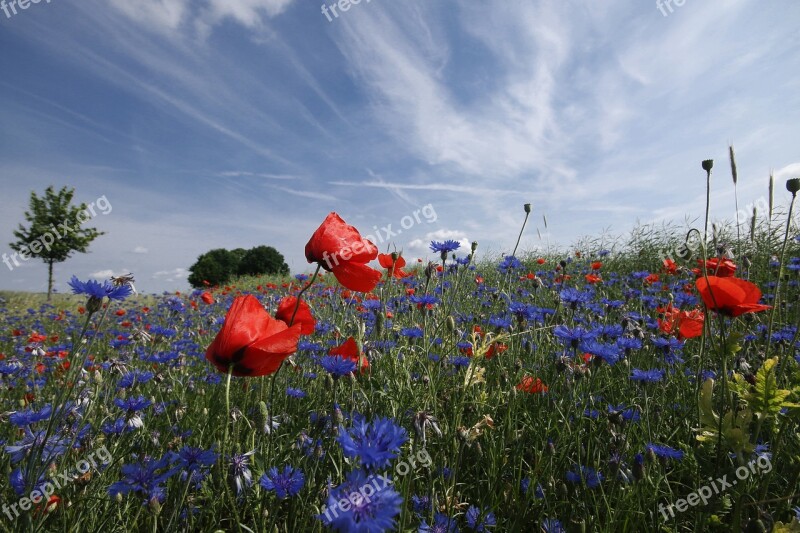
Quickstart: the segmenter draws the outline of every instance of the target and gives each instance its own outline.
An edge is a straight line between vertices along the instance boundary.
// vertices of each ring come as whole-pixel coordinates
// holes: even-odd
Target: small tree
[[[225,249],[214,249],[199,256],[197,262],[189,268],[190,274],[187,281],[194,287],[201,287],[206,283],[213,285],[220,285],[226,283],[236,272],[238,264],[237,253],[233,253]]]
[[[30,210],[25,213],[25,219],[31,224],[27,228],[20,224],[18,229],[13,232],[18,241],[10,243],[10,247],[19,254],[21,259],[26,260],[33,257],[42,259],[48,266],[48,285],[47,300],[51,299],[53,280],[53,264],[63,262],[75,252],[86,253],[89,245],[93,240],[104,233],[94,228],[86,228],[80,227],[93,216],[87,209],[86,203],[75,206],[71,204],[75,189],[63,188],[56,193],[51,185],[45,191],[44,197],[39,197],[34,190],[30,198]],[[16,253],[12,257],[16,264]]]
[[[246,252],[239,262],[237,274],[242,275],[289,274],[289,267],[285,262],[283,256],[275,248],[268,246],[259,246],[251,249]]]

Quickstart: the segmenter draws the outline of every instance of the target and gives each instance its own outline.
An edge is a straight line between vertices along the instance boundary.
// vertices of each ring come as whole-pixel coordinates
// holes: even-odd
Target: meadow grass
[[[761,224],[743,238],[721,225],[708,245],[708,257],[734,251],[738,276],[762,287],[770,304],[778,276],[782,276],[777,309],[729,319],[708,311],[701,336],[683,341],[659,327],[666,306],[703,309],[695,288],[698,249],[689,257],[681,247],[687,233],[673,226],[640,227],[627,238],[587,237],[571,248],[515,258],[471,258],[464,250],[432,266],[417,264],[406,279],[385,279],[370,296],[344,290],[327,274],[303,293],[316,321],[315,332],[301,340],[297,353],[275,376],[227,379],[204,358],[234,297],[253,293],[272,314],[283,296],[297,294],[309,278],[245,278],[208,291],[215,299],[208,305],[198,291],[110,303],[96,312],[77,313],[86,298],[60,294],[48,305],[37,295],[9,294],[0,321],[0,399],[3,483],[0,488],[3,510],[0,527],[9,531],[325,531],[331,493],[367,460],[348,453],[341,436],[385,416],[407,436],[388,465],[370,472],[384,472],[393,480],[370,497],[377,502],[391,490],[403,499],[393,527],[399,531],[418,531],[437,523],[445,531],[667,531],[721,531],[800,527],[795,515],[800,484],[798,324],[798,242],[789,241],[783,268],[776,264],[784,235],[780,224]],[[320,366],[323,356],[352,336],[369,362],[369,369],[336,379]],[[284,498],[259,484],[265,472],[288,465],[304,474],[297,493]],[[23,508],[20,498],[66,471],[48,511],[41,503]],[[706,486],[714,493],[701,504],[673,507]],[[678,270],[666,272],[663,255],[676,258]],[[648,379],[634,381],[635,371],[658,371]],[[335,511],[346,514],[346,498]],[[716,480],[737,480],[730,488]],[[603,279],[590,284],[589,273]]]

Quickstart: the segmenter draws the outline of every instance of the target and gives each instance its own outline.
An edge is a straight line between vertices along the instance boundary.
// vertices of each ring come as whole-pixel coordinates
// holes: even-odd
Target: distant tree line
[[[209,285],[219,285],[227,283],[235,276],[256,275],[289,275],[289,266],[285,263],[283,255],[274,248],[269,246],[258,246],[247,250],[239,248],[230,251],[223,248],[211,250],[199,256],[196,263],[189,268],[190,273],[188,280],[191,285],[197,288]]]

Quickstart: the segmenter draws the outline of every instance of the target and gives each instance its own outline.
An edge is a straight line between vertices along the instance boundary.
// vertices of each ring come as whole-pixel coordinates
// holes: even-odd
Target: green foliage
[[[31,192],[29,211],[23,215],[30,225],[26,227],[21,224],[13,233],[17,240],[10,243],[10,247],[24,257],[28,256],[41,259],[49,266],[48,299],[52,291],[52,264],[66,261],[74,252],[87,253],[89,244],[103,233],[94,228],[86,228],[82,227],[92,216],[87,209],[86,204],[72,205],[74,190],[64,187],[55,193],[53,186],[48,186],[43,197],[38,196],[35,191]]]
[[[237,275],[255,275],[276,274],[285,275],[289,273],[289,267],[284,261],[284,257],[275,248],[268,246],[258,246],[246,251],[238,263]]]
[[[724,446],[741,457],[751,453],[755,448],[750,436],[750,425],[753,415],[751,409],[741,409],[737,411],[732,410],[725,413],[721,418],[713,409],[713,396],[714,380],[708,379],[703,383],[699,400],[700,422],[702,426],[696,439],[701,442],[708,442],[712,444],[721,439]]]
[[[238,264],[236,253],[235,253],[222,248],[209,251],[199,256],[197,262],[189,268],[190,274],[188,278],[189,283],[194,287],[202,287],[207,284],[214,285],[220,285],[228,282],[236,271]]]
[[[775,373],[775,369],[779,358],[775,357],[765,361],[755,376],[756,385],[752,388],[740,374],[734,374],[734,387],[751,410],[762,419],[776,416],[784,408],[795,408],[800,406],[786,401],[791,394],[791,390],[779,389]]]
[[[190,269],[189,283],[196,288],[208,285],[219,285],[227,283],[235,276],[284,275],[289,274],[289,268],[282,255],[275,248],[267,246],[260,246],[247,250],[239,248],[230,251],[221,248],[212,250],[198,257],[197,261]]]

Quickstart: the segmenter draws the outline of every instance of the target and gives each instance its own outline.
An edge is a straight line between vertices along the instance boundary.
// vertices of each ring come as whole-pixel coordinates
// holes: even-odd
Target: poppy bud
[[[706,172],[710,172],[711,171],[713,167],[713,163],[714,163],[712,159],[710,159],[702,161],[702,167]]]
[[[376,314],[376,319],[374,328],[375,330],[376,335],[379,336],[382,334],[385,317],[383,313],[380,312]]]
[[[476,250],[478,246],[478,242],[477,241],[473,241],[471,244],[471,250],[473,254]]]
[[[787,190],[793,194],[793,197],[800,189],[800,178],[795,178],[787,180],[786,185]]]
[[[529,214],[531,211],[531,204],[527,203],[525,204],[524,205],[524,210],[526,214]]]
[[[448,316],[446,323],[447,330],[452,333],[456,331],[456,327],[455,322],[453,316]]]

